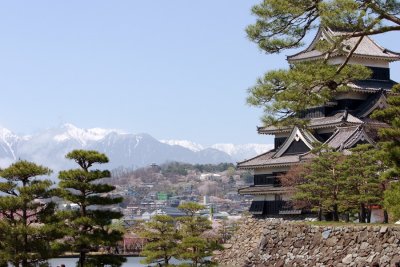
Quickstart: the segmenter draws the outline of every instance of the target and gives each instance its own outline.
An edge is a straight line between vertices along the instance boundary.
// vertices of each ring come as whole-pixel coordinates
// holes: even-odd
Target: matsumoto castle
[[[373,110],[387,107],[386,94],[397,83],[390,79],[390,72],[389,63],[400,60],[400,54],[381,47],[369,37],[365,36],[349,60],[349,64],[361,64],[371,69],[373,73],[370,79],[355,81],[350,84],[350,90],[336,95],[334,99],[323,106],[310,109],[305,112],[305,117],[310,120],[307,129],[295,127],[278,128],[273,126],[258,127],[258,134],[274,135],[274,149],[250,159],[238,163],[238,169],[254,170],[254,185],[239,190],[239,194],[254,196],[250,211],[253,215],[278,216],[297,215],[301,214],[303,210],[296,210],[290,207],[290,188],[281,187],[278,176],[288,171],[291,166],[304,162],[312,157],[310,150],[317,144],[325,144],[338,151],[345,151],[359,144],[369,143],[375,144],[377,129],[383,124],[370,118]],[[324,40],[329,42],[340,33],[329,29],[320,28],[311,45],[305,50],[287,58],[289,63],[293,63],[323,59],[325,55],[316,49],[317,41]],[[344,41],[343,47],[344,53],[337,53],[328,60],[330,64],[342,64],[346,59],[347,54],[352,49],[360,38],[354,37]]]

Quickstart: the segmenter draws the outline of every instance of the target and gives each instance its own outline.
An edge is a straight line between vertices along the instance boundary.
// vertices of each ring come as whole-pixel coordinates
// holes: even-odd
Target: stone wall
[[[300,222],[292,222],[275,219],[265,219],[245,218],[237,232],[225,247],[224,252],[217,252],[214,258],[222,266],[336,266],[370,266],[376,262],[383,266],[394,266],[394,263],[400,261],[400,227],[379,225],[358,225],[318,226]]]

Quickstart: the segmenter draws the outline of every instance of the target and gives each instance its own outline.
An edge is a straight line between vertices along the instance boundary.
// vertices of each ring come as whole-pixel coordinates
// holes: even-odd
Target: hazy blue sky
[[[116,128],[135,133],[146,132],[159,139],[186,139],[205,144],[222,142],[237,143],[263,142],[272,143],[271,137],[257,135],[256,130],[262,111],[245,105],[246,91],[258,77],[268,70],[286,66],[285,54],[272,56],[261,53],[255,45],[247,40],[244,28],[255,19],[250,14],[250,7],[259,1],[253,0],[210,0],[196,1],[180,0],[136,1],[132,0],[106,1],[95,0],[50,1],[0,1],[0,82],[1,102],[0,125],[19,133],[30,133],[68,122],[83,128],[99,127],[106,128]],[[399,33],[392,33],[376,39],[383,45],[394,50],[399,50]],[[392,78],[400,81],[400,65],[392,63]]]

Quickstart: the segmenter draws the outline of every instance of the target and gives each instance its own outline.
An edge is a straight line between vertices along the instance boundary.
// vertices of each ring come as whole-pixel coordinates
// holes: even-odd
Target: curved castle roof
[[[308,60],[324,59],[326,53],[318,50],[316,46],[317,46],[318,41],[323,40],[333,43],[336,39],[344,36],[349,34],[348,32],[340,31],[333,31],[333,30],[320,27],[314,39],[310,45],[304,50],[300,52],[293,55],[287,57],[287,60],[292,63]],[[376,43],[373,39],[368,36],[364,36],[361,42],[358,46],[351,57],[356,58],[367,58],[383,60],[391,62],[400,60],[400,53],[395,52],[388,49],[384,48]],[[359,40],[360,37],[350,37],[350,38],[343,40],[339,49],[336,49],[331,56],[344,56],[348,54],[354,47]]]

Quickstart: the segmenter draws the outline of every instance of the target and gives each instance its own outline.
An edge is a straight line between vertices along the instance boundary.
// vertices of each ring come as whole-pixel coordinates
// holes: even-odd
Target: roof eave
[[[245,166],[241,166],[237,165],[237,168],[240,169],[244,170],[245,169],[249,170],[250,169],[258,169],[262,168],[277,167],[282,167],[296,165],[302,162],[300,161],[296,162],[284,163],[266,164],[252,165]]]

